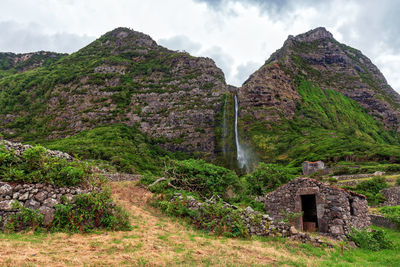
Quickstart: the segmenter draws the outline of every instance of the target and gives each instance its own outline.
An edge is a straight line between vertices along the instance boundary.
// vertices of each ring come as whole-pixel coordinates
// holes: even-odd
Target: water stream
[[[240,143],[239,139],[238,128],[238,102],[237,95],[234,96],[235,112],[235,119],[234,124],[235,138],[237,153],[237,159],[239,168],[243,169],[244,167],[248,172],[250,168],[249,163],[249,159],[246,151],[242,146]]]

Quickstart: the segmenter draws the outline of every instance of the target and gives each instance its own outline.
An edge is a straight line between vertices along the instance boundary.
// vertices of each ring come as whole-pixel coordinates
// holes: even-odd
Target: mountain
[[[303,160],[349,161],[380,160],[396,162],[400,160],[399,138],[400,124],[400,96],[387,83],[379,69],[365,56],[359,51],[335,40],[330,32],[321,27],[295,37],[289,36],[282,48],[276,51],[259,70],[252,74],[238,91],[238,97],[240,104],[240,122],[243,139],[251,145],[262,160],[298,165]]]
[[[17,73],[23,72],[37,68],[41,67],[48,66],[63,57],[67,55],[67,54],[56,53],[54,52],[38,51],[40,52],[26,53],[22,54],[6,53],[0,53],[0,78]]]
[[[211,59],[192,56],[185,52],[172,51],[159,45],[147,35],[127,28],[118,28],[105,34],[87,46],[70,55],[45,52],[22,54],[0,53],[0,133],[7,139],[41,144],[86,158],[92,158],[105,161],[122,170],[130,172],[160,171],[164,156],[182,158],[190,156],[206,158],[218,164],[233,168],[259,160],[299,166],[303,160],[323,160],[328,162],[359,161],[400,162],[400,97],[388,84],[376,66],[358,50],[340,43],[324,28],[318,28],[297,36],[289,36],[282,48],[278,50],[239,88],[227,85],[223,73]],[[238,146],[242,162],[237,162]]]
[[[198,152],[210,155],[214,155],[216,144],[215,130],[224,95],[228,90],[223,73],[211,59],[192,56],[184,52],[171,51],[159,45],[147,35],[125,28],[116,28],[75,53],[65,56],[49,65],[43,63],[43,67],[4,77],[0,81],[0,131],[8,138],[16,140],[36,142],[60,139],[101,126],[121,123],[136,128],[166,149],[171,151]]]

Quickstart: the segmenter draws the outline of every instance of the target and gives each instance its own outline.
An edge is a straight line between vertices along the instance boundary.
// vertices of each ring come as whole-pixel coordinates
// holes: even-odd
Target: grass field
[[[375,252],[358,249],[345,250],[342,256],[339,248],[316,248],[311,246],[280,238],[268,238],[234,239],[216,236],[196,230],[181,220],[165,216],[149,204],[152,194],[145,189],[135,186],[135,182],[120,182],[112,184],[114,199],[130,213],[132,220],[133,230],[128,232],[100,232],[89,234],[75,234],[71,235],[62,233],[44,234],[23,233],[19,234],[0,234],[0,266],[118,266],[122,265],[131,266],[287,266],[400,266],[400,233],[395,231],[387,231],[396,244],[397,248]]]

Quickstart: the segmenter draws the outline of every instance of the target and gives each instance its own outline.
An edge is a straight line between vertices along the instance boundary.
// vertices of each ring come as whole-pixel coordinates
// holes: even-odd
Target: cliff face
[[[171,51],[158,45],[148,35],[125,28],[118,28],[106,34],[86,47],[75,53],[65,57],[48,67],[26,72],[13,77],[7,77],[0,80],[0,129],[7,137],[30,140],[35,139],[56,139],[71,135],[86,129],[94,128],[100,125],[119,123],[137,127],[143,132],[154,138],[164,147],[172,151],[199,152],[214,153],[216,140],[214,131],[217,123],[216,116],[222,109],[222,97],[228,90],[222,72],[211,59],[193,57],[186,53]]]
[[[387,83],[383,75],[373,63],[358,50],[337,42],[325,28],[318,28],[294,37],[289,35],[282,48],[276,51],[259,70],[252,74],[239,90],[238,94],[241,108],[240,113],[243,131],[265,160],[291,160],[299,154],[304,154],[304,159],[341,158],[340,153],[350,155],[356,159],[367,158],[366,145],[354,146],[354,140],[358,139],[369,144],[390,145],[398,143],[398,133],[400,129],[400,97]],[[339,153],[333,147],[345,139],[347,139]],[[330,141],[338,137],[340,142]],[[300,139],[303,143],[299,144]]]

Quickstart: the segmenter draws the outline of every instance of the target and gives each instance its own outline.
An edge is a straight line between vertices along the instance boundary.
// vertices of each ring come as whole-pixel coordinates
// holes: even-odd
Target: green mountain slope
[[[68,54],[63,54],[51,52],[39,51],[41,52],[27,53],[23,54],[5,53],[0,53],[0,78],[17,73],[22,72],[41,67],[48,66],[65,56]]]
[[[239,90],[238,94],[240,103],[240,121],[243,137],[252,145],[261,160],[272,162],[289,163],[298,167],[305,160],[322,160],[330,162],[344,161],[363,161],[372,160],[377,161],[400,162],[399,113],[399,95],[388,85],[379,70],[359,51],[338,43],[323,27],[306,33],[295,37],[289,37],[282,48],[272,55],[265,65],[250,77]]]
[[[126,28],[118,28],[106,34],[86,47],[73,54],[66,56],[50,65],[0,79],[0,130],[6,138],[35,142],[52,139],[58,139],[73,135],[82,131],[102,126],[122,123],[130,127],[134,126],[144,134],[156,139],[159,145],[168,150],[173,151],[198,152],[212,156],[216,148],[216,139],[215,135],[216,117],[222,107],[222,100],[227,88],[222,71],[216,67],[212,59],[191,57],[188,53],[172,51],[158,45],[149,36]]]

